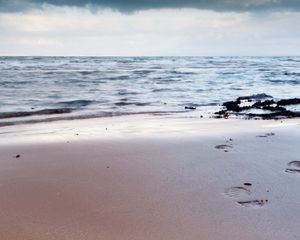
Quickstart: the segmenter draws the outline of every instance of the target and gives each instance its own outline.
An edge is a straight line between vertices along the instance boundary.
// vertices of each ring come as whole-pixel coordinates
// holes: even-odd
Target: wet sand
[[[11,240],[83,240],[103,239],[108,240],[175,240],[225,240],[258,240],[286,240],[299,239],[300,199],[300,163],[300,124],[299,120],[271,121],[213,120],[203,120],[195,118],[173,118],[157,117],[124,117],[102,120],[88,120],[20,126],[1,128],[0,163],[0,239]]]

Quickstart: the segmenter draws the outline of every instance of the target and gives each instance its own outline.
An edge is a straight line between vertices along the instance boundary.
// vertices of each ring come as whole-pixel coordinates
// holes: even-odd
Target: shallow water
[[[266,93],[278,98],[284,98],[299,97],[300,83],[300,57],[0,57],[0,124],[24,121],[47,120],[51,114],[53,121],[68,117],[73,118],[96,116],[106,116],[147,112],[160,112],[187,111],[184,106],[197,107],[198,112],[210,106],[215,106],[240,96],[261,93]]]

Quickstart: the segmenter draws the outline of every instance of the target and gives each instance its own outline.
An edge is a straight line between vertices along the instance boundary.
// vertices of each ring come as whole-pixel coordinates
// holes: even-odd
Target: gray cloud
[[[90,7],[91,9],[104,8],[109,8],[121,11],[122,12],[129,12],[149,9],[172,8],[191,8],[221,11],[249,11],[272,10],[289,10],[296,11],[300,10],[300,0],[89,0],[85,1],[79,0],[0,0],[0,12],[7,12],[28,10],[36,8],[41,8],[44,4],[48,4],[58,6],[65,6]]]

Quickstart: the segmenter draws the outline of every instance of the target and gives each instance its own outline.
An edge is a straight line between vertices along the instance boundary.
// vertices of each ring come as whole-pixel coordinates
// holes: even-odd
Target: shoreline
[[[0,129],[0,146],[23,144],[50,143],[70,141],[81,141],[108,140],[118,138],[165,138],[178,136],[183,137],[212,136],[223,134],[234,134],[252,132],[271,131],[274,129],[281,131],[287,128],[293,128],[300,124],[300,118],[271,120],[261,120],[233,118],[226,119],[220,118],[204,117],[196,111],[185,113],[174,113],[158,115],[149,114],[125,115],[111,117],[64,120],[2,126]]]
[[[300,234],[298,223],[300,212],[298,205],[300,201],[300,194],[297,190],[300,182],[300,173],[287,171],[300,169],[294,162],[299,161],[300,119],[274,120],[207,119],[194,116],[183,116],[177,114],[169,116],[125,116],[113,118],[66,121],[38,124],[1,127],[0,155],[0,238],[8,240],[61,240],[65,239],[84,240],[104,239],[111,240],[123,239],[128,240],[136,239],[155,240],[159,239],[212,240],[230,239],[234,240],[279,239],[296,240]]]

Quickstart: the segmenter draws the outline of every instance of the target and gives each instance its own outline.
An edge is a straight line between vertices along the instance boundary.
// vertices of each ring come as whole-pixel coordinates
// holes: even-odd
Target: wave
[[[284,72],[284,75],[287,76],[295,76],[299,77],[300,75],[300,73],[298,72]]]
[[[118,93],[118,95],[122,96],[129,95],[136,95],[140,94],[137,92],[125,90],[120,90]]]
[[[147,106],[151,105],[151,103],[135,102],[130,102],[123,101],[119,102],[116,102],[115,105],[118,106],[126,106],[130,105],[141,106]]]
[[[23,85],[28,84],[26,85],[32,84],[35,82],[31,80],[14,80],[16,81],[8,80],[7,81],[3,80],[5,81],[0,81],[0,85],[7,86],[11,86],[13,87],[17,85]]]
[[[154,89],[151,91],[155,93],[156,92],[170,92],[174,89],[168,88],[155,88],[157,89]]]
[[[84,107],[90,105],[94,103],[96,103],[96,101],[88,100],[73,100],[69,101],[66,101],[58,102],[59,105],[64,105],[62,106],[73,108],[77,108]]]
[[[300,84],[300,80],[286,80],[274,79],[270,79],[267,81],[272,83],[279,84],[283,84],[294,85],[298,85]]]
[[[147,111],[141,112],[143,111],[139,112],[103,112],[95,114],[78,115],[74,116],[67,116],[51,117],[40,119],[30,119],[15,121],[4,121],[0,122],[0,127],[3,127],[16,125],[29,124],[42,123],[69,120],[76,120],[91,119],[96,118],[115,117],[119,116],[140,115],[159,115],[159,116],[163,115],[168,115],[178,113],[182,113],[186,111]]]
[[[46,109],[35,111],[31,111],[13,112],[4,112],[0,113],[0,119],[17,118],[32,116],[45,115],[63,114],[67,113],[71,113],[73,109],[69,108],[62,108],[58,109]]]
[[[31,116],[48,115],[63,114],[70,113],[82,107],[84,107],[94,103],[96,103],[96,101],[88,100],[74,100],[70,101],[63,101],[55,104],[63,107],[59,108],[50,108],[34,111],[25,111],[5,112],[0,112],[0,119],[16,118],[29,117]]]

